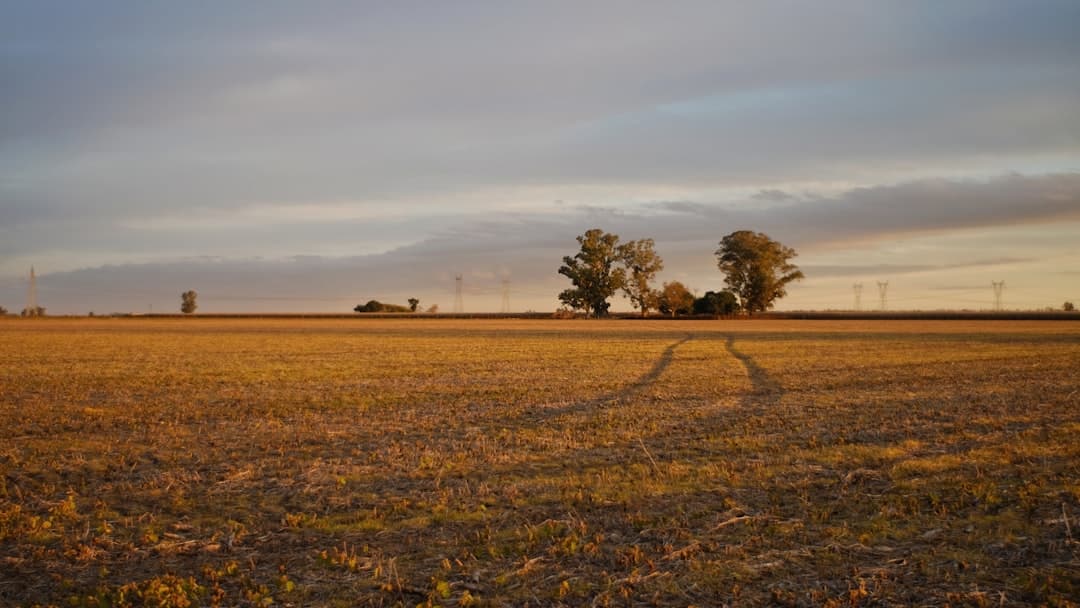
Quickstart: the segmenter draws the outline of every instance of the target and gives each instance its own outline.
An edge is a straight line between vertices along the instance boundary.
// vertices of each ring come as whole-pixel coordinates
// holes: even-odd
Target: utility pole
[[[459,273],[455,278],[455,298],[453,308],[453,313],[463,313],[463,276]]]
[[[35,268],[32,266],[30,270],[26,309],[26,316],[38,316],[38,306],[36,280]]]
[[[994,294],[994,311],[1002,311],[1002,296],[1005,285],[1004,281],[992,281],[992,285]]]
[[[502,296],[501,313],[510,313],[510,291],[509,286],[511,282],[507,279],[502,279]]]
[[[878,281],[877,284],[879,293],[880,303],[880,310],[884,312],[887,308],[887,295],[888,281]]]
[[[857,282],[853,284],[854,296],[854,311],[862,311],[861,298],[863,288],[863,284],[861,282]]]

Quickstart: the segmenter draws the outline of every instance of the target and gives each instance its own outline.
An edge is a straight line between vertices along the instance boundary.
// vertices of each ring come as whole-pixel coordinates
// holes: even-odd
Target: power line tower
[[[459,274],[455,276],[455,296],[453,308],[454,313],[464,313],[463,304],[463,276]]]
[[[883,311],[887,309],[887,297],[888,281],[878,281],[877,283],[879,294],[880,303],[879,305],[881,310]]]
[[[501,313],[510,313],[510,281],[507,279],[502,279],[502,294]]]
[[[994,294],[994,311],[1002,311],[1002,296],[1005,285],[1004,281],[992,281],[992,285]]]
[[[30,270],[27,297],[27,302],[25,312],[26,316],[37,316],[39,310],[37,296],[36,275],[33,265]]]
[[[861,298],[863,288],[863,284],[861,282],[857,282],[853,284],[854,298],[854,311],[862,311]]]

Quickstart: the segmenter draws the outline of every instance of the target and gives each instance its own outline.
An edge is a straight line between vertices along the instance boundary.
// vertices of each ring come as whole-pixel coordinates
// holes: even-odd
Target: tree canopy
[[[656,274],[663,269],[663,261],[655,251],[653,238],[640,239],[642,240],[631,241],[618,247],[618,253],[626,272],[623,291],[632,304],[641,311],[642,316],[646,316],[650,308],[657,308],[659,294],[649,286]]]
[[[595,227],[577,238],[581,250],[573,256],[565,256],[558,272],[571,280],[573,287],[560,293],[559,300],[575,310],[585,310],[590,316],[601,317],[606,315],[610,306],[607,300],[625,285],[626,277],[625,270],[617,265],[621,259],[617,235],[607,233]]]
[[[733,315],[738,311],[739,307],[738,301],[735,295],[731,291],[725,290],[720,292],[712,291],[708,291],[701,297],[694,300],[693,305],[693,314],[711,315],[715,317]]]
[[[658,308],[660,312],[666,315],[675,316],[681,314],[689,314],[693,311],[693,307],[695,300],[694,296],[684,284],[678,281],[671,281],[663,284],[660,294],[658,304]]]
[[[723,237],[716,253],[720,270],[725,274],[725,282],[738,297],[742,309],[749,314],[765,311],[772,308],[776,300],[785,296],[787,283],[804,278],[804,273],[789,261],[797,255],[793,249],[773,240],[764,233],[740,230]]]
[[[185,314],[191,314],[195,312],[197,308],[197,292],[193,290],[189,290],[181,293],[181,312]]]

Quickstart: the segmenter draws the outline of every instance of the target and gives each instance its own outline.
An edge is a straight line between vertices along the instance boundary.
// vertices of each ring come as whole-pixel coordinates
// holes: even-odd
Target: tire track
[[[729,354],[741,362],[744,367],[752,385],[751,391],[743,397],[742,402],[746,405],[753,403],[760,405],[775,405],[779,403],[785,393],[784,389],[780,383],[770,375],[766,370],[756,363],[751,356],[736,349],[734,335],[728,335],[725,346]]]
[[[562,415],[578,413],[591,409],[612,405],[629,399],[642,392],[654,383],[672,363],[677,348],[691,340],[695,337],[691,334],[669,345],[658,358],[649,370],[634,381],[619,390],[590,399],[576,402],[560,407],[544,408],[537,411],[530,418],[534,421],[545,421]]]

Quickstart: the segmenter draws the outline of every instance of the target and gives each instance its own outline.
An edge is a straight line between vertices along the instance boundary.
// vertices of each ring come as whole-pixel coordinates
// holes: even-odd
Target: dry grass
[[[0,439],[0,604],[96,606],[274,605],[793,605],[1031,605],[1076,606],[1080,579],[1080,324],[1051,322],[685,322],[294,320],[49,320],[0,322]]]

